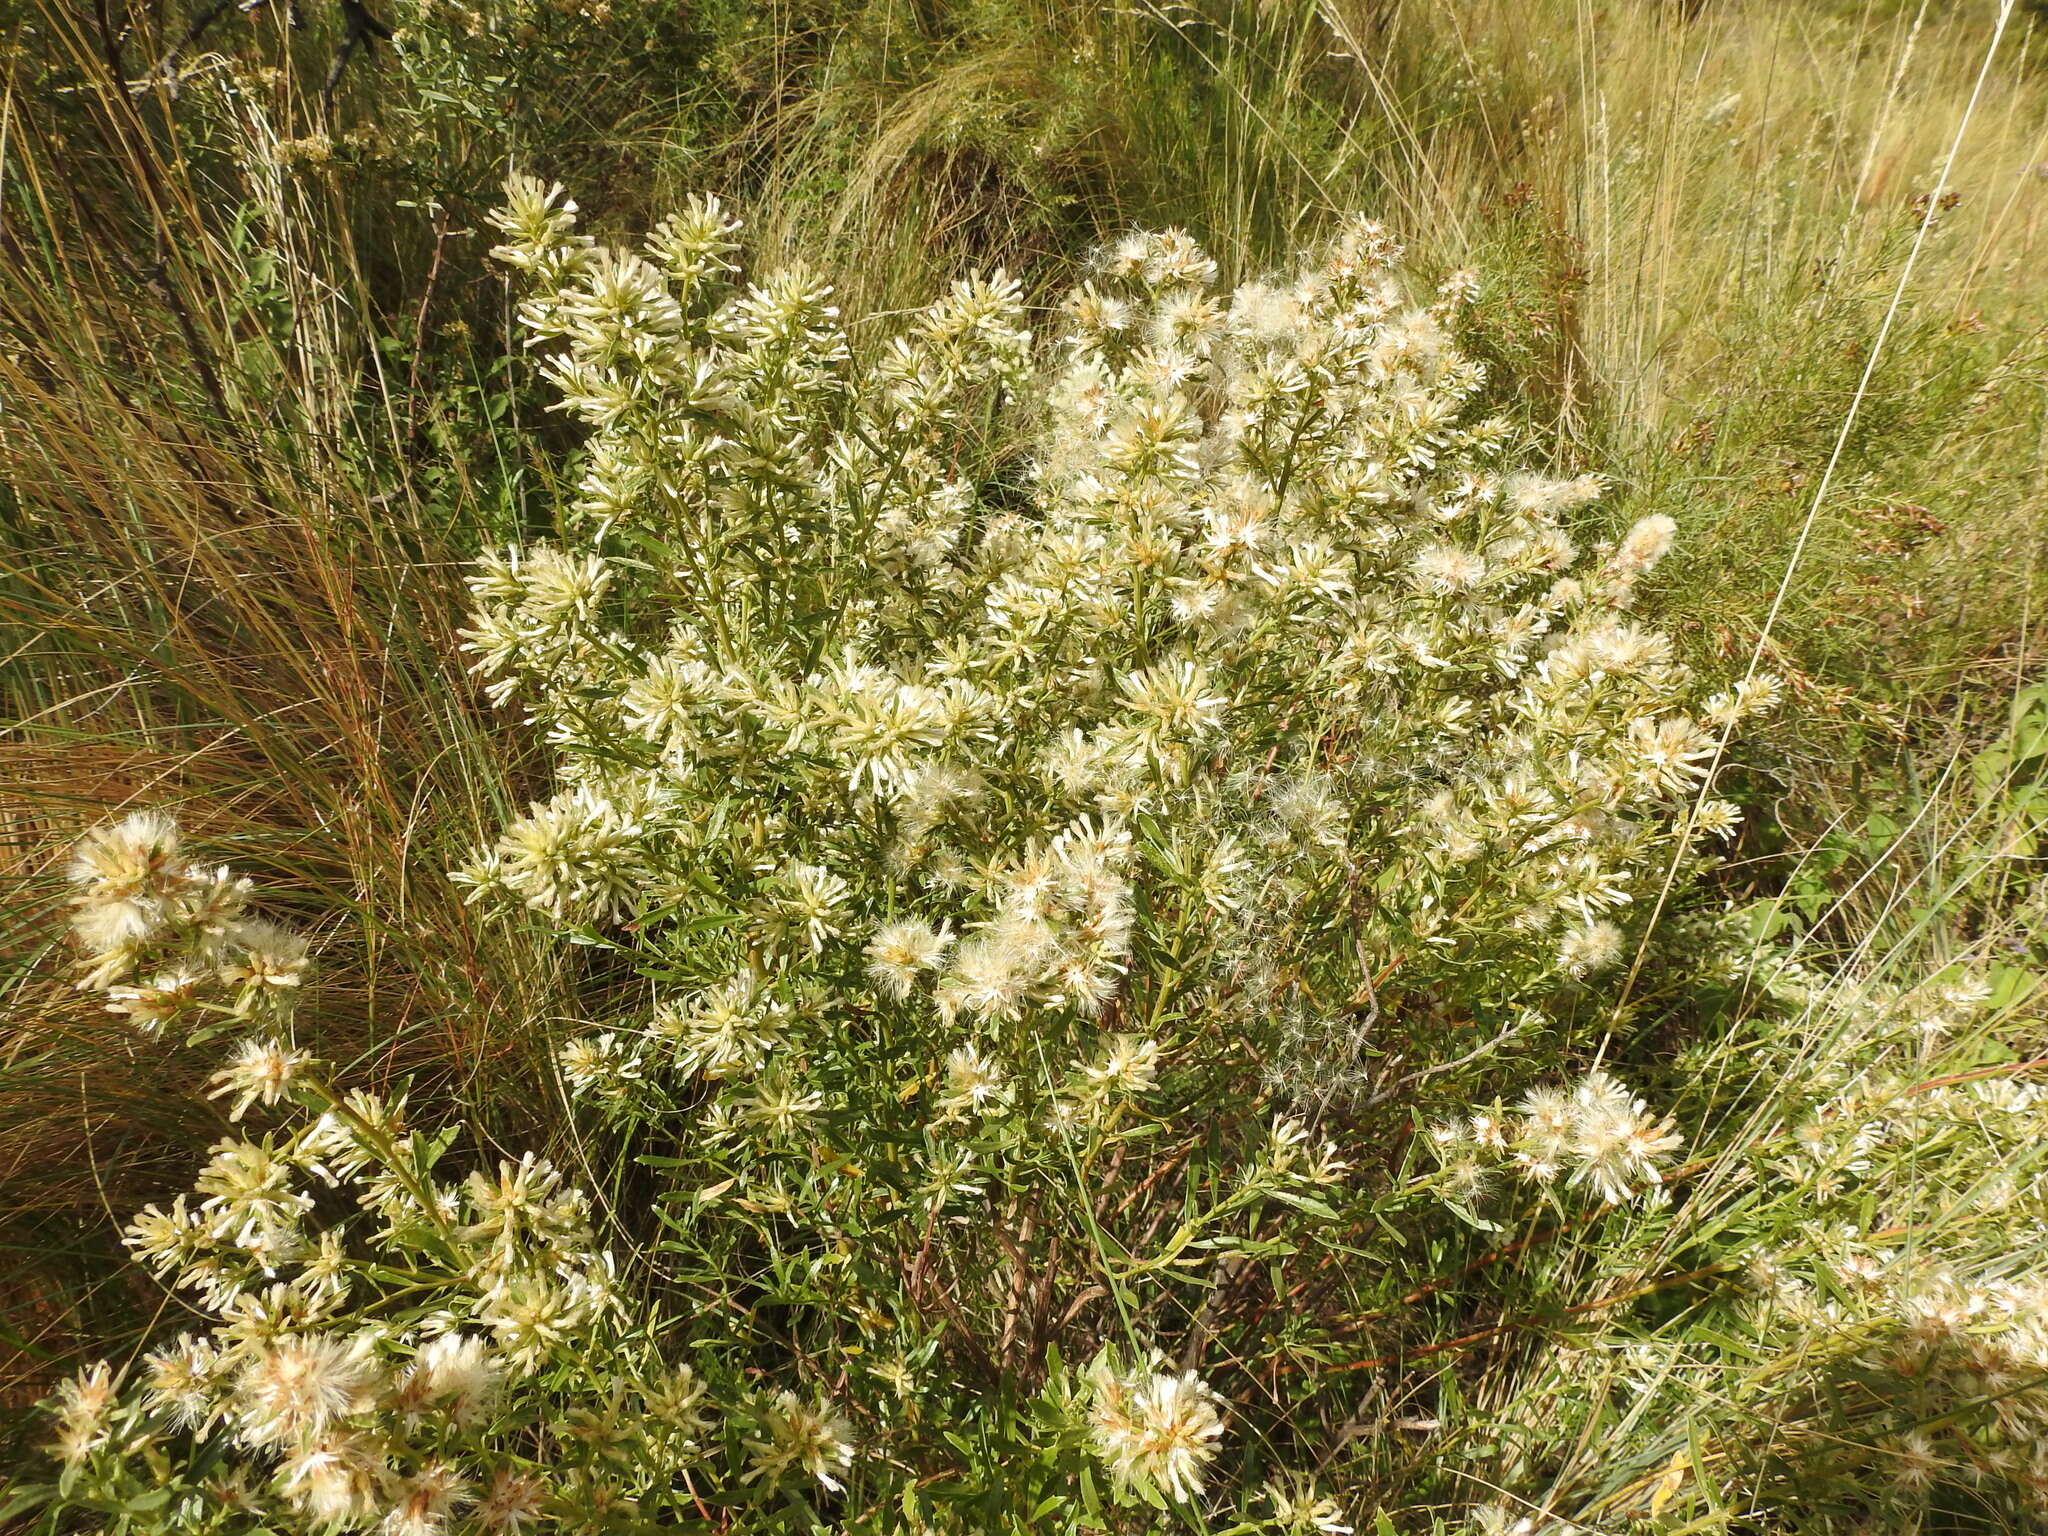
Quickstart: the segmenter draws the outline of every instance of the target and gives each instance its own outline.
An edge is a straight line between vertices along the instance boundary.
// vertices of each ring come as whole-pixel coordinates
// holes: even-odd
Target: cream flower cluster
[[[246,912],[249,884],[224,870],[193,865],[181,855],[179,830],[167,817],[145,810],[90,832],[75,845],[67,872],[74,891],[73,932],[87,965],[79,986],[104,993],[109,1011],[126,1016],[142,1033],[155,1035],[174,1023],[190,1026],[215,994],[232,993],[239,1009],[286,1015],[306,966],[305,940]]]
[[[1595,1069],[1569,1091],[1548,1086],[1532,1090],[1510,1114],[1497,1108],[1430,1126],[1429,1142],[1440,1162],[1443,1187],[1456,1197],[1468,1200],[1485,1192],[1494,1168],[1505,1165],[1523,1179],[1545,1186],[1559,1180],[1585,1187],[1600,1200],[1619,1203],[1648,1196],[1658,1188],[1667,1156],[1682,1144],[1671,1116],[1657,1117],[1609,1072]]]
[[[1116,1478],[1126,1483],[1139,1483],[1176,1499],[1192,1498],[1201,1491],[1204,1469],[1214,1458],[1226,1427],[1214,1395],[1193,1371],[1175,1372],[1154,1367],[1120,1373],[1106,1356],[1091,1368],[1092,1405],[1088,1419],[1097,1450]]]
[[[727,1424],[739,1486],[775,1493],[792,1479],[832,1492],[854,1456],[854,1430],[828,1401],[735,1390],[719,1414],[674,1320],[632,1305],[613,1256],[597,1239],[589,1199],[544,1158],[472,1159],[466,1174],[444,1171],[454,1134],[413,1125],[404,1098],[333,1090],[322,1064],[268,1031],[243,1040],[215,1080],[237,1119],[260,1106],[273,1129],[217,1143],[188,1194],[143,1210],[126,1228],[127,1247],[199,1322],[122,1372],[100,1362],[62,1385],[52,1403],[65,1500],[75,1508],[114,1513],[145,1497],[155,1530],[214,1530],[229,1515],[282,1531],[377,1531],[386,1536],[585,1529],[590,1511],[695,1509],[688,1478],[716,1479]],[[73,857],[90,984],[120,997],[101,942],[108,933],[215,984],[207,1022],[278,1025],[255,980],[242,908],[250,888],[223,870],[197,875],[177,858],[178,830],[165,818],[144,814],[87,834]],[[264,928],[264,954],[291,956],[291,986],[304,977],[305,943]]]

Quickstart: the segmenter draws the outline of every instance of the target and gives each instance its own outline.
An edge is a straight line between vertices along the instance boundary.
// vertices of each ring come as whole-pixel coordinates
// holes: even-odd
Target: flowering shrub
[[[801,272],[735,285],[736,223],[702,198],[627,251],[581,236],[562,191],[515,177],[499,222],[545,376],[590,435],[555,535],[480,559],[467,644],[489,695],[523,711],[554,753],[556,786],[455,873],[479,906],[553,926],[601,959],[603,1014],[560,1044],[586,1189],[535,1153],[494,1158],[410,1119],[403,1097],[344,1091],[292,1039],[306,946],[245,914],[247,885],[185,864],[169,824],[146,815],[86,837],[75,865],[86,982],[147,1031],[252,1029],[217,1080],[230,1117],[271,1127],[218,1145],[190,1196],[137,1217],[129,1244],[206,1322],[124,1373],[97,1366],[59,1394],[60,1497],[132,1528],[318,1530],[1128,1530],[1205,1519],[1241,1530],[1347,1531],[1346,1471],[1445,1418],[1360,1405],[1352,1381],[1495,1336],[1533,1336],[1734,1267],[1761,1235],[1752,1126],[1719,1159],[1675,1164],[1688,1133],[1632,1089],[1633,983],[1662,973],[1649,920],[1736,818],[1701,787],[1731,728],[1775,699],[1770,678],[1705,689],[1630,605],[1674,533],[1662,518],[1581,551],[1571,518],[1601,487],[1515,467],[1508,428],[1473,414],[1483,375],[1455,344],[1473,278],[1411,301],[1388,233],[1360,220],[1288,280],[1218,290],[1215,265],[1180,234],[1133,236],[1106,254],[1042,345],[1007,278],[972,279],[885,333],[847,324]],[[1704,1484],[1692,1462],[1595,1476],[1550,1436],[1563,1353],[1487,1382],[1505,1423],[1478,1478],[1519,1492],[1496,1525],[1649,1492],[1657,1511]],[[1437,1341],[1426,1320],[1513,1254],[1524,1319]],[[2030,1359],[2026,1286],[1963,1284],[1999,1359]],[[1742,956],[1699,920],[1683,926],[1693,990],[1733,984]],[[1837,1091],[1794,1052],[1758,1104]],[[1929,1401],[1954,1414],[1993,1367],[1975,1359]],[[1754,1398],[1798,1423],[1810,1375]],[[1671,1085],[1695,1114],[1722,1105],[1700,1071]],[[1739,1168],[1681,1207],[1666,1183]],[[1667,1255],[1691,1244],[1711,1254],[1671,1280]]]
[[[248,882],[186,864],[172,823],[145,812],[82,838],[72,865],[87,985],[151,1035],[181,1021],[196,1044],[226,1028],[255,1025],[214,1080],[234,1122],[256,1110],[277,1123],[262,1137],[221,1140],[187,1196],[144,1210],[126,1229],[129,1249],[209,1324],[153,1350],[125,1377],[103,1362],[63,1385],[55,1401],[61,1500],[143,1528],[208,1530],[243,1525],[432,1536],[456,1522],[484,1531],[641,1529],[648,1520],[710,1520],[712,1506],[805,1514],[809,1500],[846,1492],[859,1433],[827,1394],[758,1385],[739,1363],[756,1340],[714,1311],[700,1352],[680,1318],[650,1302],[596,1237],[589,1198],[533,1153],[444,1176],[454,1134],[415,1128],[403,1099],[334,1089],[323,1067],[290,1043],[276,987],[298,989],[306,968],[304,942],[244,914]],[[1191,1499],[1224,1428],[1214,1397],[1193,1372],[1119,1371],[1107,1355],[1046,1399],[1050,1452],[1088,1441],[1123,1487]],[[1342,1165],[1304,1151],[1305,1132],[1282,1121],[1263,1165],[1228,1206],[1335,1179]],[[1092,1076],[1077,1096],[1105,1104],[1116,1085],[1148,1082],[1154,1064],[1140,1051]],[[916,1395],[911,1366],[902,1359],[870,1368],[905,1400]],[[972,1053],[950,1064],[963,1109],[976,1103]],[[144,960],[169,967],[145,986],[128,979]]]
[[[891,1472],[932,1462],[938,1425],[969,1424],[987,1438],[954,1474],[995,1514],[1036,1486],[1042,1509],[1091,1526],[1088,1465],[1105,1470],[1111,1495],[1227,1507],[1214,1470],[1238,1409],[1194,1369],[1109,1346],[1078,1374],[1054,1366],[1020,1433],[901,1357],[863,1370],[860,1345],[843,1344],[843,1365],[892,1389],[858,1404],[762,1381],[763,1341],[731,1304],[691,1319],[658,1260],[606,1251],[591,1201],[543,1159],[463,1159],[453,1136],[415,1128],[402,1099],[334,1090],[323,1067],[279,1033],[306,974],[304,945],[246,915],[247,882],[185,862],[170,823],[146,813],[83,838],[73,865],[85,981],[149,1036],[180,1024],[191,1041],[254,1025],[215,1079],[230,1122],[266,1117],[273,1130],[220,1142],[187,1196],[145,1211],[127,1229],[130,1248],[202,1318],[120,1373],[101,1363],[64,1384],[54,1402],[59,1502],[131,1529],[613,1530],[812,1518],[862,1483],[922,1508]],[[2041,1208],[2044,1095],[1992,1068],[1927,1079],[1930,1048],[1987,1000],[1981,983],[1952,979],[1900,996],[1831,983],[1797,965],[1771,964],[1767,992],[1788,1009],[1831,1011],[1837,1049],[1813,1062],[1782,1027],[1739,1052],[1777,1089],[1775,1126],[1672,1173],[1718,1186],[1691,1202],[1692,1232],[1657,1217],[1646,1233],[1609,1227],[1592,1256],[1604,1288],[1665,1245],[1723,1233],[1716,1265],[1742,1279],[1697,1336],[1612,1327],[1600,1337],[1620,1376],[1569,1339],[1542,1354],[1486,1412],[1506,1429],[1488,1478],[1532,1491],[1472,1515],[1481,1536],[1600,1529],[1577,1519],[1660,1509],[1720,1482],[1762,1491],[1790,1482],[1795,1513],[1826,1496],[1906,1523],[1959,1488],[1990,1510],[2037,1508],[2044,1423],[2040,1269],[2013,1270],[2014,1218]],[[1606,1073],[1428,1129],[1446,1199],[1477,1201],[1489,1156],[1547,1186],[1568,1163],[1610,1203],[1640,1195],[1675,1137]],[[1349,1171],[1283,1120],[1245,1193],[1340,1198]],[[1284,1475],[1253,1494],[1239,1530],[1347,1531],[1345,1500]],[[946,1063],[951,1114],[1002,1101],[967,1050]],[[176,1004],[137,1010],[137,965],[177,975]],[[1619,1398],[1645,1430],[1604,1438],[1595,1464],[1574,1466]],[[290,985],[251,985],[247,942],[290,960]],[[1242,1256],[1261,1244],[1186,1243],[1184,1230],[1124,1281],[1190,1247]],[[1550,1511],[1534,1491],[1578,1482],[1575,1520]]]
[[[1390,236],[1360,220],[1289,281],[1217,291],[1215,264],[1180,234],[1130,236],[1071,300],[1053,353],[1036,349],[1011,280],[969,280],[885,337],[853,331],[801,273],[730,287],[737,228],[714,200],[696,201],[631,252],[581,237],[561,190],[514,178],[498,254],[530,284],[521,315],[560,399],[592,432],[560,540],[491,553],[478,566],[470,648],[494,698],[519,702],[556,751],[559,788],[457,874],[481,903],[541,913],[586,943],[625,952],[650,985],[639,1005],[563,1046],[562,1078],[580,1100],[662,1144],[664,1223],[710,1278],[761,1267],[797,1335],[887,1352],[889,1368],[1055,1373],[1055,1343],[1118,1328],[1141,1353],[1178,1340],[1180,1368],[1091,1376],[1093,1442],[1120,1490],[1189,1501],[1226,1433],[1197,1367],[1216,1307],[1189,1300],[1187,1269],[1219,1288],[1245,1263],[1360,1197],[1307,1121],[1387,1095],[1451,1016],[1510,1040],[1626,958],[1632,911],[1733,811],[1689,803],[1720,733],[1771,699],[1769,680],[1703,699],[1666,639],[1627,616],[1637,581],[1671,544],[1661,518],[1583,556],[1564,523],[1600,486],[1516,469],[1503,423],[1467,418],[1483,377],[1452,339],[1477,284],[1456,274],[1426,306],[1404,295]],[[1529,1130],[1522,1171],[1541,1181],[1566,1168],[1608,1201],[1651,1187],[1677,1136],[1606,1076],[1580,1088],[1571,1125]],[[1192,1132],[1210,1173],[1180,1176],[1185,1213],[1164,1232],[1151,1205],[1075,1199],[1172,1177]]]
[[[1183,943],[1173,990],[1251,1015],[1360,1006],[1381,977],[1503,1017],[1539,987],[1613,967],[1628,941],[1618,918],[1692,837],[1730,828],[1728,806],[1677,819],[1723,731],[1776,693],[1769,678],[1701,702],[1667,640],[1626,617],[1637,579],[1669,549],[1672,525],[1654,518],[1585,560],[1561,523],[1600,486],[1513,470],[1501,421],[1462,422],[1482,378],[1448,334],[1476,285],[1457,274],[1428,308],[1409,307],[1392,275],[1398,247],[1363,220],[1290,284],[1214,293],[1215,266],[1182,236],[1132,236],[1072,300],[1058,366],[1021,408],[1031,351],[1013,281],[966,281],[861,361],[824,288],[791,274],[727,295],[733,222],[710,200],[663,224],[641,254],[592,246],[558,191],[515,179],[500,255],[535,280],[521,313],[566,409],[594,428],[565,545],[519,546],[480,563],[471,648],[495,698],[519,699],[558,751],[561,787],[460,875],[482,899],[526,906],[572,926],[631,918],[642,946],[679,927],[693,935],[681,981],[776,991],[794,973],[822,981],[865,943],[877,1003],[903,1003],[925,974],[944,1021],[993,1028],[1032,1012],[1115,1020],[1149,989],[1140,952],[1202,916],[1201,963]],[[673,1026],[585,1061],[590,1090],[618,1097],[673,1063]],[[1332,920],[1356,926],[1353,946],[1298,943],[1293,933]],[[1029,447],[1020,455],[1002,424],[1021,414]]]
[[[685,1359],[664,1358],[661,1326],[630,1315],[614,1263],[594,1237],[587,1198],[532,1154],[448,1179],[439,1170],[453,1137],[412,1126],[403,1099],[333,1089],[323,1068],[281,1032],[305,968],[305,943],[242,915],[248,883],[183,862],[174,826],[146,812],[83,838],[73,863],[77,936],[91,959],[84,982],[150,1033],[183,1021],[191,1039],[254,1025],[215,1080],[235,1122],[256,1110],[278,1123],[261,1137],[221,1140],[187,1196],[140,1213],[126,1231],[130,1250],[208,1324],[153,1351],[122,1378],[102,1363],[66,1385],[57,1399],[63,1495],[146,1528],[211,1530],[233,1522],[434,1533],[461,1511],[480,1529],[518,1531],[578,1499],[611,1510],[693,1466],[711,1422],[700,1409],[704,1388]],[[169,966],[145,985],[124,979],[142,961]],[[771,1444],[780,1444],[772,1407],[761,1415]]]
[[[481,901],[542,912],[592,943],[626,946],[661,977],[645,1014],[570,1044],[562,1067],[576,1091],[628,1118],[690,1113],[768,1125],[759,1083],[802,1061],[804,1115],[847,1104],[846,1015],[890,1023],[867,1043],[921,1072],[931,1027],[946,1033],[978,1106],[1012,1097],[995,1083],[1028,1066],[1041,1094],[1121,1030],[1150,1061],[1169,1022],[1222,1071],[1275,1019],[1327,1056],[1464,1016],[1512,1036],[1544,997],[1575,992],[1630,953],[1629,913],[1735,811],[1688,803],[1722,732],[1776,695],[1769,677],[1702,700],[1667,640],[1626,616],[1637,579],[1669,549],[1671,524],[1652,518],[1583,560],[1562,523],[1600,487],[1512,469],[1502,422],[1462,419],[1482,376],[1450,340],[1474,280],[1455,274],[1427,308],[1404,300],[1387,233],[1361,220],[1290,283],[1214,292],[1215,265],[1181,235],[1131,236],[1072,299],[1052,375],[1027,391],[1032,353],[1013,282],[971,281],[859,355],[822,287],[794,274],[728,293],[735,224],[709,199],[664,223],[641,253],[595,247],[558,190],[515,177],[498,255],[535,282],[522,312],[561,402],[594,428],[564,543],[515,547],[480,563],[470,644],[494,698],[520,701],[558,753],[559,788],[457,875]]]

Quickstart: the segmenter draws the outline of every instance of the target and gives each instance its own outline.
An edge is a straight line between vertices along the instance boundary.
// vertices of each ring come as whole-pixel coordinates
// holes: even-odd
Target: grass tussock
[[[532,1031],[569,1009],[561,958],[516,936],[480,932],[432,868],[478,816],[510,805],[522,782],[521,755],[476,708],[451,657],[455,563],[503,503],[495,486],[482,501],[461,460],[437,454],[423,483],[410,472],[440,407],[387,375],[356,311],[331,208],[273,167],[240,184],[250,216],[225,230],[212,216],[220,190],[154,142],[149,112],[105,91],[82,129],[104,158],[38,136],[56,125],[34,119],[10,143],[6,357],[4,608],[10,872],[9,966],[23,990],[3,1089],[10,1247],[28,1274],[72,1247],[105,1256],[108,1214],[125,1209],[220,1129],[219,1114],[164,1090],[193,1071],[110,1036],[91,1001],[29,983],[52,958],[52,853],[83,827],[136,805],[167,806],[290,890],[281,913],[327,939],[326,1047],[379,1081],[414,1072],[486,1104],[521,1073]],[[36,1377],[68,1346],[65,1319],[48,1317],[18,1331],[15,1368]]]

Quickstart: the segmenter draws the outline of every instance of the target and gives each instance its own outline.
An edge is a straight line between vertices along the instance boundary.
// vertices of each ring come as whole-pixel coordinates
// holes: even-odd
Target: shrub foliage
[[[587,435],[549,536],[484,553],[471,578],[473,671],[553,754],[552,793],[485,840],[453,878],[502,922],[544,923],[589,952],[609,1002],[558,1053],[580,1140],[565,1150],[495,1154],[340,1082],[292,1042],[306,946],[248,915],[246,885],[188,862],[169,823],[144,815],[88,837],[74,867],[88,984],[144,1028],[245,1034],[217,1083],[247,1133],[217,1146],[191,1194],[138,1216],[128,1241],[194,1320],[126,1371],[98,1365],[60,1392],[56,1503],[131,1530],[1134,1530],[1561,1529],[1639,1518],[1702,1529],[1815,1529],[1896,1509],[2022,1508],[2041,1488],[2042,1291],[1957,1213],[2038,1198],[2039,1099],[1991,1069],[1943,1074],[1940,1041],[1986,1000],[1965,978],[1890,997],[1760,955],[1683,897],[1737,816],[1708,786],[1736,725],[1776,702],[1771,677],[1703,683],[1634,611],[1637,582],[1671,546],[1668,518],[1582,549],[1576,514],[1602,487],[1529,468],[1513,429],[1472,409],[1484,377],[1457,342],[1479,279],[1412,287],[1391,234],[1361,218],[1295,272],[1228,291],[1187,236],[1137,233],[1109,248],[1041,337],[1004,275],[966,280],[923,311],[849,322],[800,270],[738,281],[736,222],[705,197],[626,250],[581,235],[563,189],[514,176],[499,222],[541,374]],[[1658,1031],[1685,1009],[1714,1019],[1672,1071]],[[1936,1177],[1901,1172],[1928,1147],[1951,1149]]]

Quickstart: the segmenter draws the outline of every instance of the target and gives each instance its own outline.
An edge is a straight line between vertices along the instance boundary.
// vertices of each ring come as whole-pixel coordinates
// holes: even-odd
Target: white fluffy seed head
[[[278,1338],[260,1349],[243,1369],[235,1386],[242,1438],[255,1447],[303,1441],[367,1406],[382,1375],[364,1340],[350,1341],[322,1333]]]

